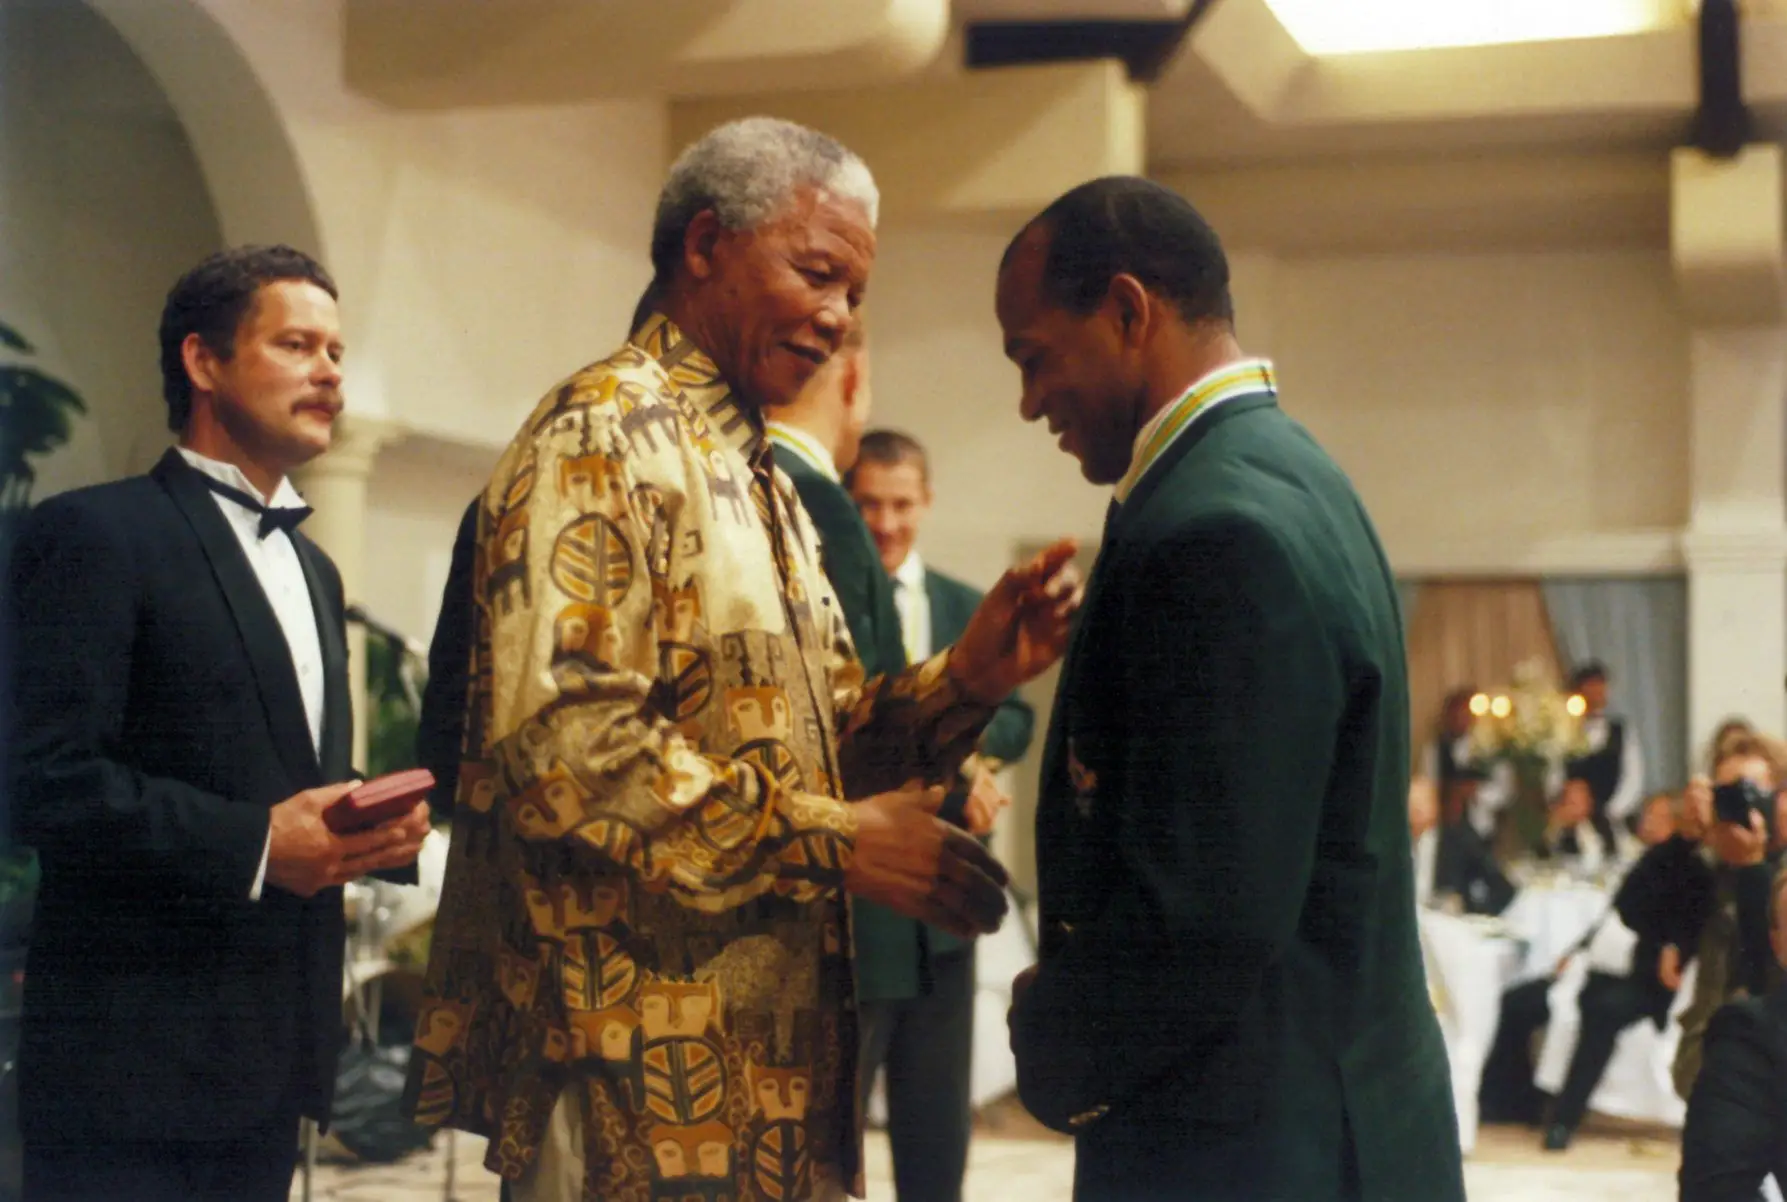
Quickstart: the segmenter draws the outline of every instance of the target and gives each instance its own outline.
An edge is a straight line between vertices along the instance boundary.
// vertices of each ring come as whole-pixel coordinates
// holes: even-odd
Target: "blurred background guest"
[[[1787,984],[1779,977],[1766,996],[1729,1003],[1715,1014],[1705,1035],[1703,1064],[1688,1105],[1679,1178],[1681,1202],[1746,1202],[1759,1197],[1764,1179],[1772,1175],[1777,1186],[1787,1182]],[[1787,872],[1776,874],[1771,891],[1770,928],[1775,965],[1787,970]]]

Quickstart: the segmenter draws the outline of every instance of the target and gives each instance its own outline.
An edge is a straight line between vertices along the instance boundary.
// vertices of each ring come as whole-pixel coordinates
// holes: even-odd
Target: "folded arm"
[[[1016,1004],[1012,1020],[1022,1096],[1041,1120],[1061,1130],[1143,1091],[1151,1078],[1192,1057],[1210,1054],[1227,1036],[1257,990],[1267,965],[1292,941],[1313,868],[1317,829],[1343,704],[1338,673],[1306,589],[1271,533],[1250,522],[1231,520],[1188,528],[1128,572],[1123,663],[1125,710],[1135,724],[1126,736],[1119,795],[1102,800],[1119,824],[1114,886],[1099,918],[1072,931]]]
[[[128,761],[123,745],[133,650],[139,631],[132,547],[89,510],[51,500],[28,515],[11,562],[14,714],[12,738],[13,838],[56,860],[105,866],[107,872],[142,874],[190,895],[248,899],[257,880],[268,836],[268,813],[168,777],[146,774]]]

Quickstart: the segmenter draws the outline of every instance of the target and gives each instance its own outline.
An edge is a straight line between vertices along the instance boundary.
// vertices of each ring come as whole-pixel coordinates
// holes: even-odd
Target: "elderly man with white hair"
[[[821,568],[814,529],[764,435],[763,409],[792,399],[849,335],[874,257],[877,189],[863,162],[832,139],[792,124],[758,117],[717,128],[673,164],[653,229],[650,310],[618,352],[573,374],[544,397],[503,456],[478,507],[467,716],[447,872],[408,1091],[418,1119],[489,1136],[488,1162],[519,1200],[831,1199],[862,1190],[849,893],[967,935],[995,928],[1003,916],[1003,872],[971,837],[935,817],[942,793],[1000,700],[1059,658],[1079,593],[1065,542],[1000,582],[956,647],[902,673],[863,682],[841,610]]]

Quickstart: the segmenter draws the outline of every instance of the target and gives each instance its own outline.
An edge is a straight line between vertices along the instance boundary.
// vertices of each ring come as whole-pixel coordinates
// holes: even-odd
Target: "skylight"
[[[1618,36],[1656,29],[1683,22],[1690,8],[1689,0],[1264,0],[1295,40],[1311,55],[1329,55]]]

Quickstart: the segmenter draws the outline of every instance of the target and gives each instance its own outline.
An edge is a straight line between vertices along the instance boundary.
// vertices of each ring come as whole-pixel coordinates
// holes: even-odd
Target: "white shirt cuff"
[[[256,902],[260,900],[263,890],[270,852],[271,838],[270,828],[263,847],[263,851],[254,881],[249,896],[249,900]]]

